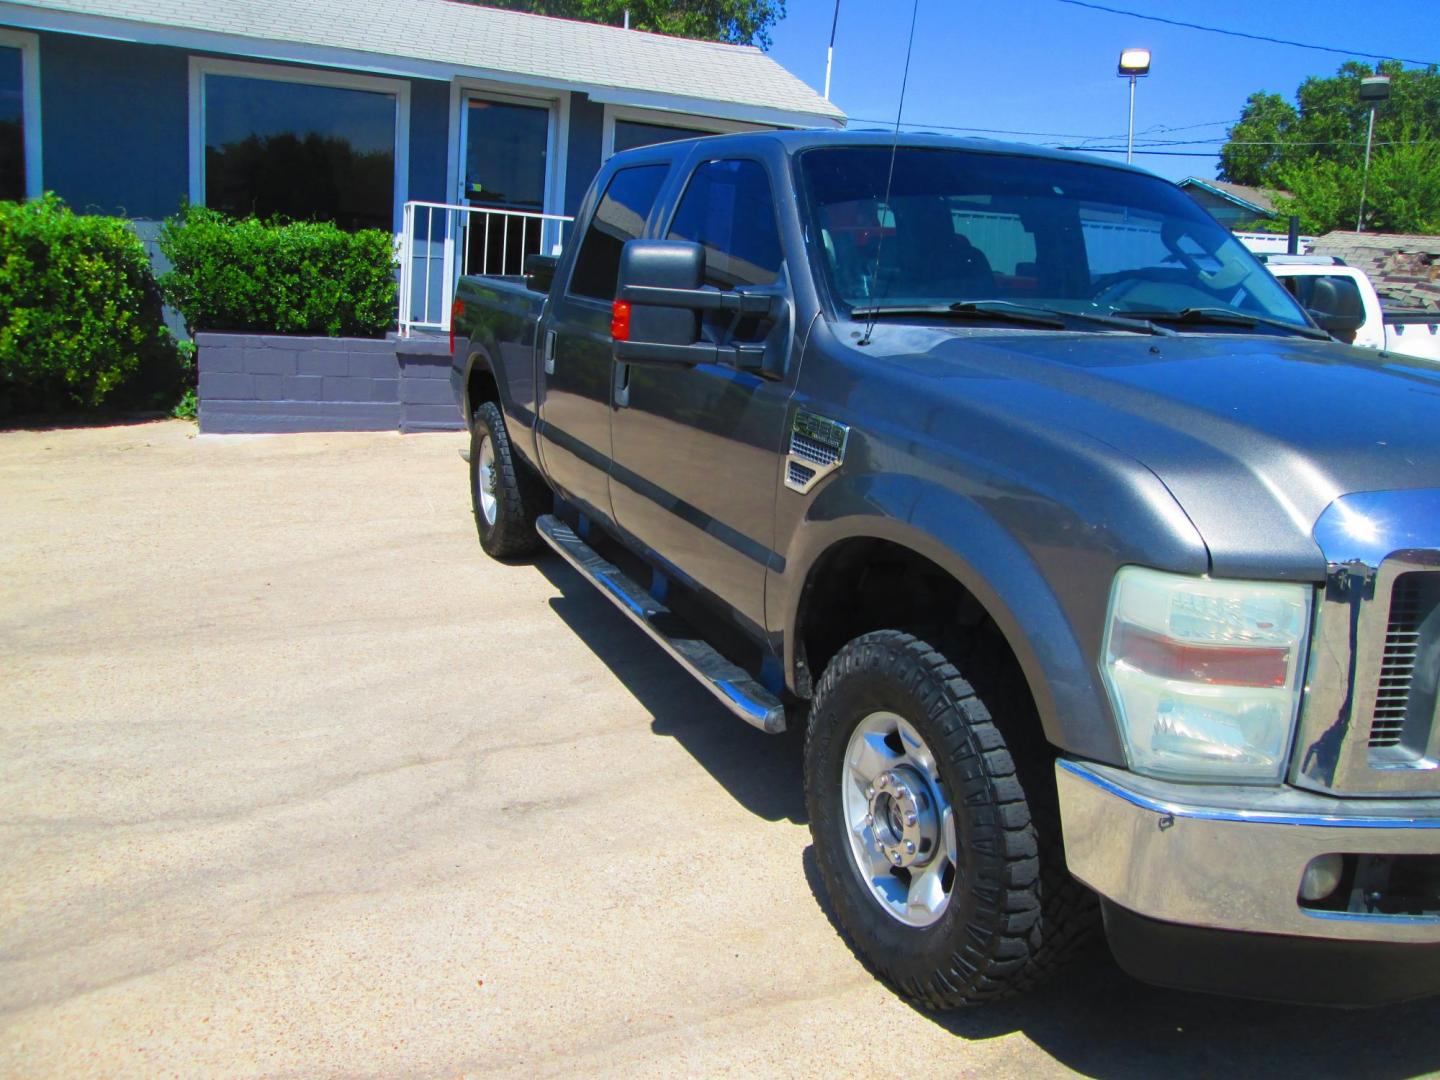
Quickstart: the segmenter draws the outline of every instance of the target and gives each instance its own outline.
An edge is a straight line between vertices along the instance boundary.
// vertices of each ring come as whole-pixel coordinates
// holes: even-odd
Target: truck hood
[[[988,400],[1053,429],[1066,428],[1110,445],[1145,465],[1167,486],[1206,542],[1216,575],[1321,579],[1325,563],[1312,537],[1314,522],[1335,498],[1353,491],[1440,487],[1440,366],[1335,344],[1277,335],[1187,334],[1171,338],[1109,333],[998,332],[968,328],[892,327],[876,333],[873,344],[919,375],[924,372],[976,404]]]

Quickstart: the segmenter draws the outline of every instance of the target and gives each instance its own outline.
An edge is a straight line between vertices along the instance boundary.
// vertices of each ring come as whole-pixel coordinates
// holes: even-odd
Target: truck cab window
[[[625,243],[642,235],[646,222],[668,170],[668,165],[656,164],[622,169],[616,172],[608,184],[582,241],[571,277],[569,291],[575,295],[610,301],[615,298],[620,257]]]
[[[802,181],[808,192],[812,233],[820,242],[820,269],[842,311],[871,304],[918,306],[995,301],[1099,315],[1164,312],[1223,307],[1304,327],[1304,315],[1244,246],[1176,187],[1154,177],[1072,159],[1029,157],[1006,153],[968,153],[929,147],[903,147],[893,154],[884,145],[808,149],[800,155]]]
[[[722,289],[771,284],[777,279],[783,254],[775,220],[770,183],[763,167],[753,160],[721,160],[702,163],[694,172],[670,226],[669,238],[703,244],[706,256],[706,283]]]

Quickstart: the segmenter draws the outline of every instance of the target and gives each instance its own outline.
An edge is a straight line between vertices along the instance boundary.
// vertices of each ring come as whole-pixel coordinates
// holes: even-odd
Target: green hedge
[[[51,412],[77,406],[94,407],[104,402],[139,405],[137,394],[158,398],[168,392],[173,402],[181,367],[173,339],[164,327],[160,298],[142,242],[123,219],[74,214],[53,194],[26,203],[0,202],[0,412]],[[129,382],[126,394],[115,392]]]
[[[331,223],[267,222],[254,218],[237,220],[212,210],[190,206],[164,224],[159,247],[175,267],[159,280],[167,301],[182,314],[191,330],[363,337],[381,337],[394,323],[396,315],[395,249],[391,234],[377,230],[346,232]]]

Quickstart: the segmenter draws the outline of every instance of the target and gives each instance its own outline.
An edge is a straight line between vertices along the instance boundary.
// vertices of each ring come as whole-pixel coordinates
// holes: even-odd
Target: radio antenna
[[[880,226],[879,237],[877,242],[873,280],[879,284],[885,234],[883,221],[879,219],[879,213],[888,212],[905,96],[907,86],[918,8],[918,0],[912,0],[912,16],[907,44],[906,56],[894,129],[885,193],[877,215],[877,222]],[[871,311],[868,317],[864,333],[858,343],[863,346],[869,344],[877,317],[876,310],[880,297],[878,293],[872,299],[870,305]]]

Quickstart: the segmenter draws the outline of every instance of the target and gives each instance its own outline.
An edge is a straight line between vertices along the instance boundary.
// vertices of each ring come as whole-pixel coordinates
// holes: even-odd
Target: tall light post
[[[1118,76],[1129,80],[1129,116],[1127,146],[1127,163],[1133,162],[1134,114],[1136,82],[1138,78],[1148,76],[1151,63],[1151,52],[1146,48],[1126,48],[1120,55],[1117,72]]]
[[[1360,101],[1369,104],[1369,113],[1365,157],[1362,178],[1362,188],[1357,216],[1356,232],[1363,232],[1363,219],[1365,203],[1368,190],[1368,180],[1376,112],[1381,101],[1387,100],[1390,95],[1391,81],[1389,75],[1377,74],[1373,76],[1362,78],[1359,93]]]

